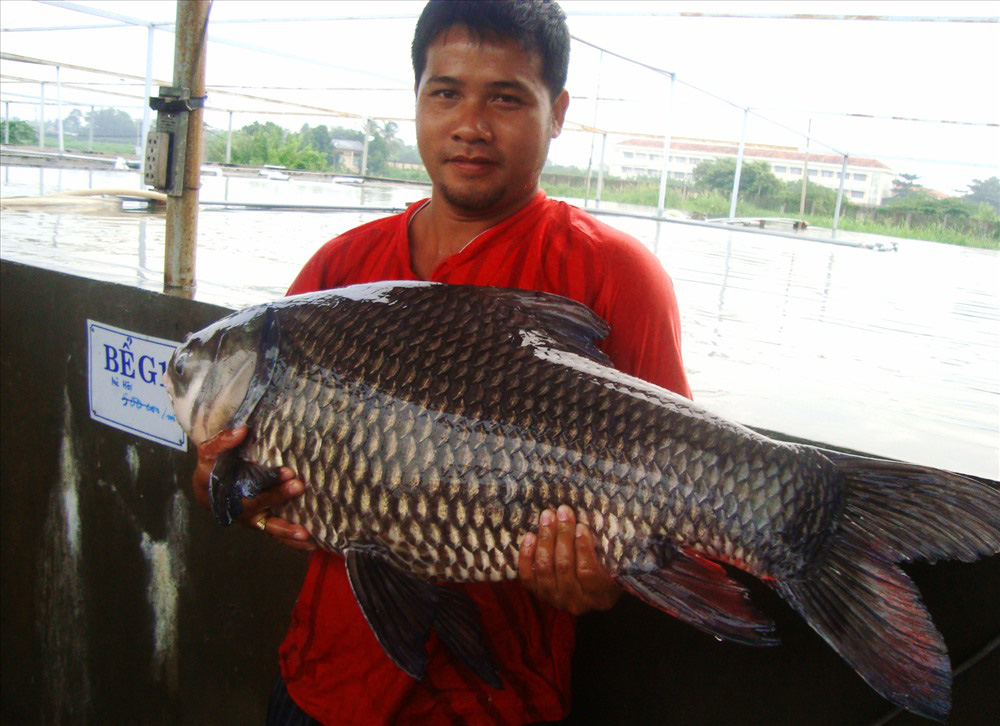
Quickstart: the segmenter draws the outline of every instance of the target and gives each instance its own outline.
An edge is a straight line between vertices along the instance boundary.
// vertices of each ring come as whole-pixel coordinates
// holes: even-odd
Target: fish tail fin
[[[232,524],[244,511],[242,499],[252,497],[280,483],[277,469],[264,467],[242,459],[236,451],[231,450],[219,455],[209,477],[209,497],[213,515],[217,523],[226,526]]]
[[[774,587],[840,655],[878,692],[895,704],[926,717],[944,721],[950,708],[951,668],[944,642],[919,598],[918,589],[897,563],[919,560],[954,559],[972,561],[1000,551],[1000,485],[916,465],[824,452],[846,479],[846,494],[843,517],[816,572],[804,580],[771,582]]]

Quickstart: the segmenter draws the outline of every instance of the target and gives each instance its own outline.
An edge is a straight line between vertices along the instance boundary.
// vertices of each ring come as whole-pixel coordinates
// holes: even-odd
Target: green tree
[[[417,147],[403,144],[395,150],[391,160],[412,164],[423,164]]]
[[[29,123],[18,119],[14,119],[10,121],[9,135],[9,144],[25,145],[36,144],[38,141],[37,129]],[[8,138],[7,121],[0,121],[0,139],[4,139]]]
[[[984,180],[975,180],[968,186],[969,192],[961,198],[974,204],[985,204],[992,208],[996,213],[1000,213],[1000,178],[994,176]]]
[[[891,192],[891,197],[897,198],[919,193],[926,192],[923,186],[917,183],[918,175],[912,174],[900,174],[898,178],[894,180]]]
[[[311,127],[305,123],[299,133],[299,134],[306,146],[321,155],[325,160],[327,166],[332,166],[334,162],[332,139],[330,132],[326,125],[322,125],[315,127]]]
[[[134,142],[137,137],[138,122],[125,112],[110,107],[88,113],[88,124],[93,125],[94,138],[98,140]]]
[[[272,122],[263,123],[255,122],[233,133],[231,152],[231,163],[255,166],[266,165],[275,165],[293,169],[326,170],[329,166],[326,156],[310,146],[303,134],[290,132]],[[206,161],[221,162],[225,160],[226,135],[213,129],[206,144]]]
[[[76,136],[79,136],[81,131],[84,127],[84,118],[82,112],[78,109],[73,109],[67,116],[63,122],[64,133]]]
[[[744,162],[741,168],[739,191],[741,197],[750,199],[758,203],[764,200],[774,198],[782,188],[781,182],[772,172],[768,163],[760,161]],[[724,157],[716,160],[701,162],[693,171],[695,186],[701,190],[714,191],[727,196],[731,193],[735,177],[736,158]]]

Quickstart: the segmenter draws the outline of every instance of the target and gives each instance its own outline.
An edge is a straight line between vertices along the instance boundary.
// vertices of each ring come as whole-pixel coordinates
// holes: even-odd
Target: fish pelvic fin
[[[280,479],[277,468],[264,467],[241,458],[237,450],[226,451],[217,458],[209,478],[209,498],[213,515],[217,523],[226,526],[231,524],[244,512],[243,498],[250,498],[280,483]]]
[[[487,684],[499,690],[503,688],[498,669],[488,651],[483,637],[478,608],[465,592],[442,587],[396,567],[387,551],[375,545],[351,545],[345,552],[348,580],[365,619],[387,656],[401,669],[417,681],[423,679],[429,660],[426,645],[432,628],[452,654],[463,662]]]
[[[921,601],[916,587],[898,563],[919,560],[956,559],[968,562],[1000,551],[1000,485],[921,466],[828,452],[823,452],[840,470],[847,484],[843,518],[816,570],[801,581],[772,581],[772,585],[807,621],[876,691],[897,705],[925,717],[944,721],[950,709],[951,669],[945,644]]]
[[[623,589],[647,603],[664,611],[714,636],[748,645],[763,646],[776,645],[780,642],[774,635],[774,623],[755,608],[746,589],[728,575],[721,565],[697,554],[675,550],[666,555],[664,565],[659,569],[618,574],[616,580]]]
[[[498,669],[488,651],[482,631],[478,609],[472,599],[464,592],[443,587],[438,587],[438,605],[434,623],[434,630],[450,652],[466,664],[473,672],[494,689],[503,690],[503,686]]]

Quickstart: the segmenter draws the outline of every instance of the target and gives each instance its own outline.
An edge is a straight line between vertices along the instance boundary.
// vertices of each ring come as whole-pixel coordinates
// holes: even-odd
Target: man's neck
[[[515,208],[480,216],[468,214],[452,208],[438,197],[432,197],[431,201],[418,211],[411,222],[409,232],[409,244],[412,270],[422,279],[430,279],[435,268],[447,258],[461,251],[476,237],[492,227],[515,214],[529,204],[537,195],[537,188]]]

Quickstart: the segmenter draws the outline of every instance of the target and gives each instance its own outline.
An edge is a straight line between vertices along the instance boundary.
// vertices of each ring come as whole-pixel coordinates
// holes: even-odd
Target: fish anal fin
[[[759,646],[777,645],[780,641],[773,635],[774,623],[755,608],[746,589],[730,577],[720,565],[697,554],[678,550],[670,553],[661,569],[620,574],[616,578],[619,585],[638,598],[712,635],[744,644]]]
[[[241,457],[238,450],[231,450],[223,453],[217,458],[209,478],[209,497],[214,518],[219,524],[229,525],[243,513],[242,498],[250,498],[278,484],[280,480],[277,469],[265,467],[245,460]]]
[[[356,545],[348,548],[345,554],[347,572],[350,585],[363,614],[377,640],[389,658],[401,669],[416,680],[422,679],[428,662],[426,643],[434,623],[437,597],[437,586],[414,575],[402,571],[389,562],[389,553],[375,546]]]
[[[487,649],[481,626],[478,609],[470,597],[462,591],[441,587],[438,591],[439,599],[434,628],[442,642],[446,645],[450,652],[461,660],[486,683],[495,689],[502,690],[503,686],[498,669]]]

